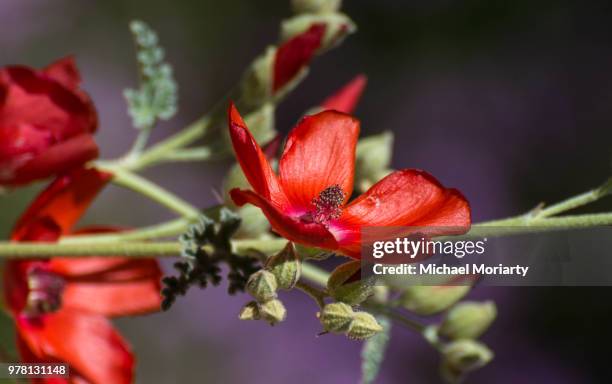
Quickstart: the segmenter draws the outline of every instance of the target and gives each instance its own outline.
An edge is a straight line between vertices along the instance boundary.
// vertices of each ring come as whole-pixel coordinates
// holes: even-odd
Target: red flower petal
[[[324,100],[321,106],[324,110],[335,110],[350,114],[354,111],[356,105],[360,98],[367,83],[367,79],[365,75],[362,74],[357,76],[338,91]]]
[[[251,134],[233,103],[231,103],[228,111],[230,135],[236,156],[247,179],[256,192],[278,205],[287,205],[287,200],[285,194],[281,186],[264,153]]]
[[[38,156],[42,155],[49,149],[79,136],[92,134],[97,128],[97,115],[91,99],[78,87],[78,73],[72,59],[63,59],[40,72],[24,66],[11,66],[0,69],[0,183],[10,185],[22,184],[40,178],[63,172],[97,155],[97,149],[93,143],[87,142],[85,146],[72,144],[37,160]],[[32,165],[28,163],[38,161]]]
[[[422,171],[408,169],[394,172],[380,181],[346,207],[341,218],[336,222],[332,231],[336,236],[344,253],[353,257],[358,257],[358,248],[361,242],[359,232],[362,227],[375,226],[398,227],[402,226],[425,227],[446,227],[447,230],[438,231],[437,234],[448,233],[458,233],[468,231],[471,222],[469,202],[456,190],[444,188],[434,177]]]
[[[36,358],[40,361],[57,361],[67,363],[70,367],[71,373],[79,375],[92,384],[123,383],[131,383],[133,379],[134,358],[127,344],[112,326],[108,320],[102,316],[90,313],[74,311],[65,309],[36,319],[18,318],[16,323],[19,336],[21,340],[22,358],[27,359]]]
[[[38,196],[18,221],[12,233],[11,239],[18,241],[53,241],[63,234],[67,234],[89,206],[93,200],[111,178],[111,174],[92,169],[78,169],[58,178],[43,191]]]
[[[24,184],[35,180],[44,178],[55,173],[59,170],[70,170],[98,157],[98,148],[93,138],[90,134],[79,135],[50,147],[42,152],[31,160],[15,170],[15,176],[10,180],[10,184]]]
[[[274,66],[273,91],[275,92],[293,79],[298,73],[303,68],[309,63],[317,50],[321,45],[326,28],[325,24],[312,24],[308,30],[290,39],[278,47],[275,57]]]
[[[359,122],[351,116],[334,111],[325,111],[314,115],[304,117],[298,125],[289,134],[279,165],[280,179],[286,194],[292,204],[305,209],[310,209],[313,200],[325,189],[334,185],[339,185],[345,194],[345,202],[352,194],[356,146],[359,133]]]
[[[76,89],[81,82],[81,77],[73,56],[68,56],[52,63],[43,69],[44,73],[55,80],[61,83],[68,88]]]
[[[273,230],[286,239],[307,245],[329,249],[337,249],[337,243],[333,236],[323,225],[315,223],[305,223],[291,217],[289,212],[284,212],[272,203],[260,195],[251,191],[246,190],[232,189],[230,194],[235,203],[240,206],[249,203],[254,205],[260,208],[269,221]]]

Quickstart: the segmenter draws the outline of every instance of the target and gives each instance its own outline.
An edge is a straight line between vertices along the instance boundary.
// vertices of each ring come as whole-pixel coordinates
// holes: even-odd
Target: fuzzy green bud
[[[325,14],[304,14],[293,17],[282,22],[281,27],[281,40],[285,41],[306,31],[314,24],[323,24],[326,26],[320,50],[323,51],[332,48],[341,43],[344,38],[350,34],[356,31],[356,26],[352,20],[346,15],[341,13],[329,13]]]
[[[336,12],[340,9],[342,1],[340,0],[292,0],[292,7],[293,11],[297,14],[306,13],[331,13]]]
[[[235,163],[229,170],[223,182],[223,193],[224,203],[235,211],[241,217],[241,224],[234,236],[237,239],[245,238],[256,239],[268,233],[270,229],[270,225],[268,220],[259,208],[249,204],[242,207],[236,207],[231,198],[229,193],[232,188],[248,189],[251,188],[239,164]]]
[[[364,138],[359,140],[356,151],[355,184],[360,191],[364,192],[381,179],[391,173],[392,169],[389,168],[391,163],[393,142],[393,133],[388,131],[382,133]]]
[[[272,256],[267,260],[265,268],[275,276],[278,283],[279,288],[289,290],[293,288],[299,279],[301,272],[301,262],[293,244],[294,243],[288,242],[284,249]]]
[[[366,312],[356,312],[350,325],[348,330],[347,335],[350,339],[358,340],[362,340],[367,339],[382,331],[383,329],[374,316]]]
[[[450,339],[475,339],[482,335],[490,326],[496,317],[497,313],[496,307],[493,301],[481,302],[470,302],[466,301],[457,305],[448,311],[439,329],[439,334]]]
[[[332,303],[325,305],[321,312],[318,314],[321,323],[325,331],[335,333],[344,333],[349,330],[355,313],[351,307],[344,303],[338,302],[336,303]]]
[[[441,373],[446,380],[451,383],[458,383],[466,373],[481,368],[489,363],[493,359],[494,355],[492,351],[485,345],[479,342],[472,340],[458,340],[447,345],[442,349],[443,359],[441,369]]]
[[[259,306],[259,313],[262,319],[266,320],[270,325],[274,325],[285,320],[286,316],[286,310],[282,302],[276,299],[274,299],[261,303]]]
[[[259,320],[260,318],[260,314],[258,304],[254,301],[250,301],[252,302],[247,303],[241,310],[239,314],[239,319],[242,320]]]
[[[399,299],[400,304],[405,308],[417,314],[427,316],[442,312],[457,302],[467,294],[472,287],[468,285],[462,286],[448,286],[412,286],[405,289]]]
[[[373,285],[366,281],[362,281],[359,276],[361,266],[359,261],[350,261],[335,268],[328,280],[327,287],[328,291],[333,298],[339,301],[352,305],[357,305],[364,301],[373,294]]]
[[[245,116],[244,120],[255,140],[259,143],[267,143],[276,136],[275,125],[275,108],[272,102],[267,102],[253,112]]]
[[[246,72],[241,82],[241,100],[247,107],[257,107],[265,100],[270,100],[272,96],[273,65],[277,48],[272,46],[267,48],[266,52],[256,58]]]
[[[246,284],[246,291],[259,302],[265,302],[276,298],[277,294],[278,284],[275,276],[271,272],[264,270],[259,270],[250,276]]]

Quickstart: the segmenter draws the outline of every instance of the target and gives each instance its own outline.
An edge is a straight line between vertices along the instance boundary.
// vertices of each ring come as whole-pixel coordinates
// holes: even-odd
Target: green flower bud
[[[328,13],[326,14],[304,14],[293,17],[282,22],[281,27],[281,40],[285,41],[306,31],[314,24],[322,24],[326,25],[325,34],[321,46],[320,51],[326,50],[332,48],[342,42],[345,37],[356,31],[356,26],[352,20],[346,15],[341,13]]]
[[[384,132],[380,134],[367,137],[358,141],[356,153],[356,164],[355,168],[356,172],[355,176],[356,184],[361,191],[365,191],[378,181],[393,171],[389,168],[392,156],[393,136],[393,132]]]
[[[457,305],[448,311],[439,329],[439,335],[453,339],[472,339],[477,338],[487,330],[496,317],[497,312],[495,304],[491,301],[481,303],[479,302],[464,302]]]
[[[257,142],[262,143],[266,143],[273,139],[276,135],[275,126],[275,119],[274,114],[275,108],[273,104],[268,101],[259,108],[253,112],[245,116],[244,121]],[[224,131],[229,132],[229,129]]]
[[[269,233],[270,228],[270,224],[268,220],[258,207],[250,205],[246,205],[235,210],[241,219],[241,225],[233,236],[235,239],[255,239],[260,238]]]
[[[260,105],[262,101],[271,99],[272,95],[272,81],[273,67],[276,51],[276,47],[271,46],[267,48],[266,52],[255,59],[243,77],[241,84],[241,102],[248,107],[256,107]]]
[[[353,260],[340,265],[333,270],[330,275],[328,279],[327,286],[328,291],[332,291],[341,286],[351,279],[355,279],[356,275],[359,275],[361,267],[360,261]]]
[[[266,263],[266,269],[273,273],[278,283],[279,288],[287,290],[292,289],[300,278],[301,270],[301,263],[298,255],[292,242],[288,242],[284,249],[269,258]]]
[[[278,288],[278,284],[274,275],[270,272],[262,269],[252,274],[249,278],[246,284],[246,291],[259,302],[265,302],[276,298],[277,296],[276,292]]]
[[[336,302],[338,303],[332,303],[325,305],[321,312],[318,315],[321,323],[325,331],[335,333],[344,333],[348,331],[351,325],[351,323],[355,314],[351,307],[344,303]]]
[[[452,383],[458,382],[468,372],[481,368],[490,362],[494,356],[493,352],[483,344],[479,342],[471,340],[458,340],[447,345],[442,349],[443,359],[441,369],[441,373],[446,380]]]
[[[347,335],[350,339],[358,340],[362,340],[367,339],[382,331],[383,329],[374,316],[366,312],[356,312],[350,325]]]
[[[252,302],[247,303],[241,310],[239,314],[239,319],[242,320],[259,320],[260,318],[260,314],[258,304],[254,301],[250,301]]]
[[[243,172],[239,163],[235,163],[229,170],[224,179],[223,184],[223,193],[224,203],[229,206],[236,207],[235,206],[229,194],[230,190],[236,188],[245,189],[249,189],[250,185]]]
[[[259,311],[261,318],[267,321],[270,325],[274,325],[285,320],[286,316],[286,310],[282,302],[276,299],[273,299],[260,304],[259,307]]]
[[[360,280],[359,275],[361,266],[359,261],[351,261],[337,267],[331,274],[328,280],[327,287],[328,291],[332,297],[339,301],[352,305],[357,305],[364,301],[373,294],[374,287],[370,282]]]
[[[399,300],[400,304],[407,309],[417,314],[426,316],[435,314],[445,310],[454,304],[467,294],[472,286],[445,286],[413,286],[409,287],[404,291]]]
[[[331,13],[336,12],[340,9],[341,5],[341,0],[292,0],[292,7],[293,11],[297,14],[304,13]]]

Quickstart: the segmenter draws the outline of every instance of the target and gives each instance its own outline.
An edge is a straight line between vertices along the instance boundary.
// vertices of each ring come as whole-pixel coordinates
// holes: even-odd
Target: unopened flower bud
[[[250,188],[250,185],[243,172],[239,163],[235,163],[235,164],[231,166],[225,177],[223,181],[223,195],[225,204],[233,207],[235,206],[229,194],[230,190],[235,188],[246,189]]]
[[[346,15],[341,13],[328,13],[326,14],[304,14],[293,17],[282,22],[281,29],[281,40],[285,41],[306,31],[314,24],[322,24],[326,26],[320,50],[323,51],[332,48],[341,42],[348,35],[356,31],[356,26],[352,20]]]
[[[393,137],[393,133],[389,131],[379,134],[370,136],[359,140],[356,152],[356,167],[355,165],[357,183],[364,179],[375,183],[380,179],[382,172],[387,173],[392,159]]]
[[[246,284],[246,291],[260,303],[277,298],[276,292],[278,288],[278,284],[274,274],[265,270],[259,270],[250,276]]]
[[[326,304],[319,315],[320,321],[325,331],[335,333],[344,333],[348,331],[351,325],[355,313],[349,305],[339,302]]]
[[[356,305],[366,300],[373,292],[373,285],[366,281],[360,280],[360,270],[361,266],[359,261],[351,261],[337,267],[331,274],[328,280],[327,287],[328,291],[332,297],[339,301],[352,305]]]
[[[362,340],[367,339],[382,331],[383,329],[374,316],[366,312],[356,312],[350,325],[347,335],[350,338],[356,340]]]
[[[276,136],[274,113],[274,104],[267,102],[253,112],[246,115],[244,119],[245,123],[249,128],[249,130],[257,142],[262,143],[267,143]],[[229,130],[225,131],[229,133]]]
[[[241,100],[247,107],[255,107],[261,104],[262,100],[269,100],[272,94],[273,65],[277,48],[271,46],[261,55],[255,59],[245,74],[241,82]]]
[[[297,14],[304,13],[331,13],[336,12],[340,9],[342,1],[340,0],[292,0],[292,7],[293,11]]]
[[[495,304],[491,301],[485,302],[464,302],[457,305],[448,311],[439,329],[439,335],[453,339],[472,339],[477,338],[487,330],[496,317],[497,312]]]
[[[468,372],[481,368],[487,364],[493,359],[494,355],[492,351],[482,343],[472,340],[457,340],[445,346],[442,352],[443,358],[441,369],[443,377],[448,381],[452,383],[458,382]]]
[[[285,320],[286,316],[286,310],[282,302],[276,299],[272,299],[262,303],[259,306],[259,313],[262,319],[266,320],[270,325],[274,325]]]
[[[241,310],[239,314],[239,319],[242,320],[256,320],[260,319],[260,314],[258,304],[254,301],[250,301],[252,302],[247,303]]]
[[[292,242],[288,242],[284,249],[269,258],[266,263],[266,269],[270,271],[276,278],[279,288],[287,290],[292,289],[300,278],[301,270],[301,263],[298,255]]]
[[[469,285],[455,286],[413,286],[406,288],[399,300],[401,305],[405,308],[417,314],[426,316],[435,314],[445,310],[454,304],[467,294],[471,288]]]

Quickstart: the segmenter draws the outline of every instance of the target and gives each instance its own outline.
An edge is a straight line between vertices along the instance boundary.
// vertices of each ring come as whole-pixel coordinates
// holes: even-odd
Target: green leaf
[[[383,362],[386,348],[390,337],[391,323],[390,318],[380,315],[376,317],[376,318],[383,329],[381,332],[368,339],[364,344],[361,354],[362,360],[362,377],[361,384],[369,384],[374,383],[379,372],[381,363]]]
[[[128,110],[134,126],[139,129],[151,129],[157,120],[167,120],[174,116],[177,111],[177,93],[178,87],[173,76],[172,67],[164,61],[164,50],[158,44],[158,36],[148,25],[141,21],[135,20],[130,23],[130,29],[134,37],[137,51],[137,59],[141,81],[139,89],[126,89],[124,93],[128,106]]]

